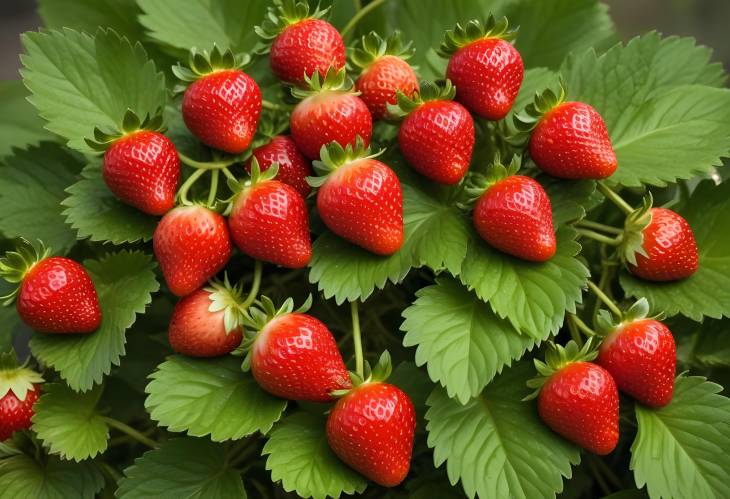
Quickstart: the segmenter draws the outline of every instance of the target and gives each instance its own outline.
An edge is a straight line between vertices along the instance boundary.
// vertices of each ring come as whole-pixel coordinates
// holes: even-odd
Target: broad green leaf
[[[730,473],[730,400],[720,395],[722,387],[703,378],[679,376],[676,381],[673,401],[666,407],[655,411],[636,403],[638,432],[631,449],[631,464],[637,485],[640,489],[646,485],[650,498],[677,498],[690,497],[716,499],[730,497],[730,482],[727,478]]]
[[[304,412],[297,412],[281,421],[272,432],[262,451],[262,455],[267,455],[266,469],[271,471],[271,478],[273,482],[281,481],[284,490],[288,492],[296,492],[300,497],[322,499],[329,497],[338,498],[342,494],[362,493],[367,485],[367,480],[339,460],[329,447],[326,432],[326,416]]]
[[[125,354],[125,332],[134,322],[137,314],[142,314],[151,300],[151,294],[159,289],[153,270],[154,266],[151,257],[141,252],[122,251],[117,253],[109,254],[98,260],[88,260],[84,263],[94,282],[102,310],[102,323],[98,330],[89,334],[64,335],[36,333],[29,343],[33,354],[39,361],[56,369],[71,388],[77,391],[86,391],[102,381],[104,375],[109,374],[112,365],[119,365],[121,357]]]
[[[463,287],[458,281],[452,278],[439,278],[435,284],[421,289],[416,294],[417,300],[403,312],[404,321],[400,329],[406,332],[403,342],[406,347],[417,346],[415,360],[417,365],[427,365],[429,377],[446,388],[448,395],[465,404],[473,397],[478,396],[492,379],[515,359],[519,358],[535,344],[535,339],[519,333],[506,321],[496,316],[489,306]]]
[[[4,112],[0,115],[0,157],[10,154],[13,147],[23,147],[30,144],[36,144],[43,140],[51,140],[55,137],[44,129],[45,122],[37,116],[36,110],[29,103],[26,99],[29,94],[28,89],[24,87],[21,81],[0,81],[0,104]]]
[[[60,455],[62,459],[78,461],[94,457],[106,451],[109,435],[108,428],[102,417],[95,409],[102,392],[101,386],[85,393],[76,393],[63,384],[51,384],[44,387],[44,393],[34,406],[33,429],[51,453]]]
[[[70,195],[61,202],[66,208],[63,212],[66,218],[67,223],[77,230],[79,238],[88,238],[92,241],[110,242],[117,245],[125,243],[150,240],[157,224],[157,218],[146,214],[118,200],[107,187],[102,177],[101,169],[97,164],[86,165],[81,174],[81,179],[65,190]]]
[[[95,126],[116,129],[120,127],[125,112],[130,108],[141,117],[165,106],[166,94],[163,74],[158,72],[140,44],[133,45],[125,38],[121,38],[112,30],[99,29],[94,37],[67,28],[61,31],[37,32],[26,33],[21,37],[26,53],[20,57],[24,67],[21,71],[25,84],[33,94],[28,100],[38,109],[39,115],[48,121],[47,129],[68,140],[68,146],[83,152],[92,152],[83,138],[92,138]]]
[[[260,388],[250,373],[241,372],[241,358],[230,356],[206,360],[172,355],[150,375],[151,381],[145,390],[148,394],[145,405],[152,419],[174,432],[186,431],[189,435],[198,437],[209,435],[213,441],[238,439],[256,432],[267,433],[282,414],[287,405],[286,401],[268,394]]]
[[[549,261],[542,263],[524,261],[503,253],[493,248],[476,236],[472,241],[460,274],[461,281],[470,289],[474,290],[479,298],[489,303],[498,316],[508,319],[515,328],[538,341],[557,331],[561,326],[566,312],[574,312],[576,303],[581,301],[582,290],[589,275],[588,269],[576,257],[582,247],[574,240],[575,232],[567,227],[557,231],[557,252]]]
[[[137,19],[141,11],[137,6],[135,0],[39,0],[38,12],[46,28],[55,29],[70,28],[92,34],[100,27],[111,28],[132,41],[142,41],[144,33]]]
[[[96,465],[92,462],[75,463],[68,461],[63,461],[51,455],[43,465],[24,454],[0,460],[0,496],[10,498],[59,499],[75,498],[80,499],[94,499],[104,486],[104,478]]]
[[[717,318],[730,316],[730,217],[726,216],[730,208],[730,182],[715,186],[711,180],[700,183],[680,213],[689,223],[693,229],[699,251],[699,267],[697,272],[689,278],[674,282],[660,283],[645,281],[623,272],[620,277],[621,284],[627,294],[637,297],[647,297],[653,311],[661,311],[670,316],[680,313],[699,322],[703,316]]]
[[[586,215],[586,211],[600,204],[603,198],[596,190],[596,183],[591,180],[564,180],[540,174],[537,179],[544,187],[551,201],[554,227],[557,227],[566,223],[582,219]]]
[[[541,422],[537,413],[535,401],[525,402],[520,400],[531,391],[525,386],[526,381],[535,374],[530,362],[522,362],[506,370],[487,386],[482,394],[463,405],[450,398],[442,388],[435,389],[428,401],[430,408],[426,415],[429,447],[434,448],[434,464],[439,466],[446,462],[446,469],[452,485],[460,481],[468,497],[506,497],[530,499],[537,497],[553,497],[563,489],[563,477],[571,478],[571,465],[579,464],[580,456],[578,449],[554,433]]]
[[[161,499],[229,499],[233,498],[246,499],[246,494],[239,472],[232,468],[227,458],[225,448],[220,444],[213,443],[206,439],[184,437],[169,440],[156,449],[147,452],[124,471],[125,477],[120,480],[116,496],[120,499],[133,499],[145,497]]]
[[[13,154],[2,159],[4,166],[0,167],[0,233],[9,238],[24,237],[30,240],[41,240],[59,254],[64,253],[76,243],[76,234],[65,222],[61,212],[63,208],[60,203],[66,196],[64,189],[75,182],[82,164],[79,157],[55,142],[44,142],[39,145],[23,150],[16,149]]]
[[[705,366],[717,366],[730,367],[730,322],[726,320],[719,320],[705,319],[701,325],[698,325],[697,337],[692,341],[693,349],[692,353],[695,359]]]

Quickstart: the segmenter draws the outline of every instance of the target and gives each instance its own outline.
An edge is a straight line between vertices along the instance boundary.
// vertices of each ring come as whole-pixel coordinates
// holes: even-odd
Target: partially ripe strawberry
[[[258,162],[262,172],[267,171],[274,163],[278,164],[277,180],[291,186],[305,198],[310,192],[311,188],[305,179],[313,174],[311,162],[303,156],[290,136],[284,135],[279,135],[272,138],[265,144],[254,149],[252,155]],[[247,173],[251,173],[251,159],[246,165]]]
[[[31,419],[34,414],[34,405],[40,396],[40,384],[44,382],[43,378],[36,372],[24,366],[18,367],[14,352],[0,354],[0,442],[8,439],[17,431],[31,428]]]
[[[177,296],[184,296],[191,293],[201,287],[224,267],[230,258],[232,247],[228,227],[224,217],[204,206],[193,205],[174,208],[161,219],[153,235],[153,250],[170,291]]]

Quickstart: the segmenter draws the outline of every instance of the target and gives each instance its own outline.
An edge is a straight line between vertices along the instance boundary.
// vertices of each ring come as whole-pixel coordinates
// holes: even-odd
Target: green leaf
[[[247,498],[239,472],[230,467],[224,446],[202,439],[185,437],[168,440],[158,449],[147,452],[124,471],[125,477],[119,481],[119,488],[116,495],[119,499],[132,499],[147,497],[161,499],[214,499]]]
[[[406,332],[403,342],[404,346],[417,346],[415,357],[417,365],[427,365],[429,375],[434,382],[438,382],[446,388],[448,395],[463,404],[481,393],[484,388],[502,369],[534,346],[535,339],[518,333],[508,322],[497,317],[488,305],[480,300],[453,278],[438,278],[435,285],[423,288],[416,293],[417,300],[403,312],[404,321],[400,329]]]
[[[61,202],[65,196],[64,189],[76,180],[81,165],[80,158],[56,143],[45,142],[24,150],[15,149],[13,155],[1,159],[5,166],[0,166],[0,233],[9,238],[24,237],[30,240],[41,240],[59,254],[63,254],[76,243],[76,234],[65,222],[61,212]]]
[[[726,216],[730,209],[730,182],[715,186],[711,179],[700,183],[680,213],[688,222],[694,231],[699,253],[699,267],[697,272],[689,278],[673,282],[660,283],[644,281],[624,271],[620,277],[621,285],[628,295],[639,297],[646,297],[650,304],[653,312],[661,311],[670,316],[680,313],[699,322],[703,316],[717,318],[730,316],[730,217]]]
[[[3,497],[13,498],[58,499],[74,498],[83,499],[94,499],[104,486],[104,477],[94,463],[90,462],[76,463],[68,461],[63,461],[51,456],[43,465],[24,454],[0,460],[0,489]]]
[[[38,117],[35,110],[26,99],[29,94],[28,90],[23,86],[22,81],[0,81],[0,102],[4,111],[0,116],[0,157],[10,154],[13,147],[21,147],[31,144],[36,144],[43,140],[51,140],[55,137],[43,128],[45,122]]]
[[[707,366],[730,367],[730,325],[726,319],[722,321],[709,319],[705,319],[702,324],[697,325],[696,337],[692,340],[692,354],[695,360],[701,364]]]
[[[535,403],[520,400],[530,392],[525,383],[535,372],[530,362],[522,362],[506,370],[491,383],[481,395],[464,405],[449,397],[443,389],[435,389],[428,401],[430,408],[426,415],[429,447],[434,448],[434,462],[436,466],[447,463],[446,469],[451,483],[455,484],[460,480],[467,496],[528,498],[539,497],[553,497],[563,489],[563,477],[571,478],[571,465],[579,464],[580,454],[576,447],[559,437],[543,424],[538,416]]]
[[[44,393],[34,406],[33,429],[51,453],[60,455],[62,459],[78,461],[94,457],[106,451],[109,435],[108,428],[102,417],[95,409],[103,390],[99,387],[85,393],[76,393],[63,384],[44,385]]]
[[[136,19],[141,12],[137,6],[135,0],[39,0],[38,12],[43,22],[45,27],[52,29],[70,28],[92,34],[96,31],[98,27],[113,28],[117,33],[128,38],[132,41],[142,41],[144,33]]]
[[[587,211],[596,206],[602,201],[603,197],[597,193],[595,181],[589,180],[564,180],[540,174],[537,179],[545,189],[550,198],[553,214],[553,222],[555,227],[584,218]]]
[[[636,404],[638,432],[631,449],[631,467],[634,471],[636,484],[640,488],[646,484],[650,498],[670,497],[725,498],[730,496],[730,483],[727,479],[730,470],[730,400],[720,395],[722,387],[701,377],[689,377],[681,376],[676,379],[674,398],[670,405],[658,410],[654,410]]]
[[[338,498],[342,494],[362,493],[367,485],[367,480],[339,460],[329,447],[326,432],[326,416],[304,412],[297,412],[281,421],[272,432],[262,451],[262,455],[267,455],[266,469],[271,471],[271,482],[281,481],[284,491],[295,492],[301,497],[319,499],[329,497]]]
[[[461,270],[461,280],[469,289],[473,289],[479,298],[489,303],[498,316],[508,319],[516,329],[540,341],[548,335],[556,333],[562,324],[566,312],[575,312],[575,305],[581,301],[582,290],[586,285],[589,271],[576,257],[582,247],[575,241],[575,232],[567,227],[557,230],[557,252],[552,259],[544,263],[527,262],[505,254],[491,247],[475,235]]]
[[[286,401],[268,394],[260,388],[250,373],[241,372],[241,358],[229,356],[213,359],[196,359],[180,356],[171,356],[150,375],[151,381],[146,389],[148,396],[144,405],[153,419],[174,432],[186,431],[191,436],[209,436],[215,441],[238,439],[256,432],[267,433],[282,414],[287,405]]]
[[[107,187],[102,177],[101,168],[95,164],[90,164],[83,169],[80,180],[66,189],[69,196],[60,203],[67,208],[63,212],[68,223],[78,231],[79,238],[88,238],[92,241],[110,242],[117,245],[125,243],[150,240],[157,224],[157,218],[145,214],[134,208],[118,200]]]
[[[94,127],[118,129],[125,113],[129,108],[139,116],[143,116],[165,106],[166,92],[163,75],[157,71],[140,44],[133,45],[125,38],[121,38],[112,30],[99,29],[94,37],[68,29],[60,31],[26,33],[21,37],[26,53],[20,57],[25,69],[21,70],[25,85],[34,93],[29,99],[41,116],[48,121],[47,128],[68,140],[68,145],[83,152],[92,152],[83,138],[92,138]]]
[[[98,260],[86,260],[84,264],[92,277],[98,294],[103,316],[101,326],[94,333],[73,335],[35,334],[30,342],[32,353],[40,361],[56,369],[71,388],[77,391],[86,391],[102,381],[104,375],[109,374],[112,365],[119,365],[121,357],[125,354],[125,332],[134,322],[137,314],[144,313],[146,305],[151,302],[151,294],[159,289],[153,270],[154,266],[151,257],[141,252],[122,251],[117,253],[109,254]]]

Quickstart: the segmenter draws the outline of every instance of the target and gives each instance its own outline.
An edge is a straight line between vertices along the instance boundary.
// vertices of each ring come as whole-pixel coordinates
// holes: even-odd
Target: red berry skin
[[[16,303],[17,312],[25,324],[37,331],[47,333],[89,333],[95,331],[101,323],[102,314],[96,290],[89,274],[81,264],[64,257],[50,257],[37,262],[26,274],[21,284]]]
[[[0,400],[0,442],[4,441],[11,437],[13,433],[20,430],[29,429],[31,426],[31,419],[34,414],[33,406],[40,396],[40,386],[36,383],[32,389],[28,390],[23,401],[19,400],[13,391],[9,390]]]
[[[611,374],[620,390],[630,395],[643,404],[653,408],[663,407],[672,401],[676,364],[676,347],[672,332],[662,323],[656,320],[646,319],[621,325],[605,339],[601,345],[597,362]]]
[[[291,313],[274,318],[260,332],[254,343],[251,360],[251,371],[258,384],[269,393],[285,399],[318,402],[328,402],[332,400],[330,393],[335,390],[351,388],[349,376],[333,335],[321,321],[307,314]]]
[[[326,226],[337,235],[373,253],[380,255],[390,255],[399,250],[404,240],[402,188],[396,175],[385,163],[372,159],[361,159],[339,167],[320,188],[317,194],[317,206],[319,214]]]
[[[343,147],[349,144],[355,144],[357,136],[361,137],[366,147],[369,145],[372,134],[372,117],[365,103],[358,97],[352,94],[330,91],[323,91],[301,101],[292,112],[290,119],[291,135],[298,148],[305,156],[311,160],[319,159],[320,149],[324,145],[336,140]]]
[[[230,259],[232,248],[228,227],[223,216],[203,206],[181,206],[170,211],[160,221],[153,235],[153,250],[167,284],[171,292],[178,296],[188,295],[202,286],[222,269]]]
[[[330,66],[340,70],[345,66],[346,56],[344,43],[340,34],[331,24],[324,20],[309,18],[291,25],[284,29],[275,39],[270,49],[270,63],[272,71],[279,79],[289,83],[300,84],[304,82],[304,74],[310,77],[317,71],[323,78]]]
[[[529,145],[531,157],[541,169],[552,176],[567,179],[602,179],[610,176],[617,170],[617,161],[606,126],[600,114],[590,105],[579,102],[565,102],[548,111],[538,123],[532,134]]]
[[[381,120],[390,116],[386,104],[395,104],[397,89],[410,98],[418,89],[418,79],[412,67],[402,58],[392,55],[383,55],[366,68],[356,82],[355,87],[360,93],[360,97],[367,106],[371,113],[374,120]]]
[[[278,163],[279,167],[276,179],[295,188],[305,199],[312,190],[305,177],[313,175],[311,163],[302,154],[297,148],[290,136],[274,136],[270,142],[253,150],[253,156],[257,159],[261,172],[266,171],[274,162]],[[246,170],[250,175],[251,169],[251,160],[246,165]]]
[[[458,183],[467,172],[472,156],[475,139],[474,122],[468,111],[460,103],[444,100],[426,102],[408,115],[401,125],[398,137],[400,149],[408,163],[420,173],[432,180],[443,184],[452,185]]]
[[[663,208],[651,208],[651,222],[643,231],[643,247],[649,257],[636,253],[636,266],[629,264],[629,270],[635,275],[644,279],[654,281],[672,281],[686,278],[694,274],[698,268],[698,250],[692,229],[686,220],[674,211]]]
[[[311,258],[312,251],[310,238],[308,212],[304,199],[293,187],[275,180],[268,180],[243,190],[237,199],[228,220],[231,235],[236,245],[242,252],[255,259],[265,261],[293,269],[305,267]]]
[[[104,155],[103,170],[103,177],[110,191],[122,201],[150,215],[162,215],[171,209],[174,205],[176,191],[180,175],[180,161],[174,145],[168,138],[158,132],[142,130],[127,135],[114,142]]]
[[[519,175],[513,175],[500,180],[486,190],[476,203],[473,214],[473,223],[480,236],[492,246],[506,253],[528,261],[543,262],[553,257],[556,251],[556,239],[553,225],[551,203],[549,198],[541,185],[532,178]]]
[[[550,377],[540,391],[538,402],[538,412],[543,421],[555,432],[585,449],[599,455],[604,455],[613,451],[617,444],[619,433],[619,398],[615,381],[605,369],[595,364],[587,362],[573,362],[562,368]]]
[[[191,84],[185,92],[182,105],[183,118],[187,127],[200,141],[209,146],[233,154],[239,154],[249,146],[254,136],[262,108],[262,94],[256,82],[241,70],[220,70],[202,77]]]
[[[176,353],[194,357],[215,357],[227,354],[239,346],[242,340],[242,331],[240,327],[227,333],[225,329],[224,320],[225,310],[210,313],[209,308],[212,302],[209,297],[211,293],[202,288],[179,300],[174,309],[170,322],[168,332],[169,341],[172,348]]]
[[[396,386],[379,382],[363,384],[338,400],[328,418],[326,430],[329,444],[336,455],[352,468],[379,485],[387,487],[393,487],[401,483],[409,472],[416,421],[414,407],[409,397]]]
[[[456,87],[456,99],[473,113],[483,118],[494,121],[503,119],[512,107],[523,80],[524,74],[523,62],[519,53],[510,43],[498,38],[482,38],[462,47],[451,56],[447,67],[446,76]]]

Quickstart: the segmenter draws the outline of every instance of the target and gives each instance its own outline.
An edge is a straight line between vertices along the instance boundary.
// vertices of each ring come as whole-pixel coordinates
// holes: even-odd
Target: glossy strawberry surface
[[[333,91],[324,91],[306,98],[297,105],[291,114],[290,123],[292,137],[300,151],[308,158],[312,160],[318,159],[321,147],[333,141],[337,142],[344,147],[349,144],[354,145],[358,136],[362,138],[365,146],[369,145],[372,134],[372,118],[366,105],[361,99],[352,94]]]
[[[253,156],[257,159],[261,172],[266,171],[274,162],[278,163],[279,167],[276,179],[293,187],[305,198],[310,192],[311,188],[305,178],[313,174],[311,164],[297,148],[291,137],[282,135],[273,137],[270,142],[253,150]],[[247,171],[251,173],[251,162],[250,159],[246,166]]]
[[[553,225],[551,203],[549,198],[541,185],[532,178],[519,175],[513,175],[498,181],[486,190],[476,203],[473,214],[474,225],[481,237],[492,246],[504,252],[529,261],[542,262],[549,260],[556,253],[556,239]]]
[[[38,262],[27,272],[22,281],[16,303],[18,313],[23,322],[36,331],[48,333],[89,333],[95,331],[101,323],[102,314],[96,290],[89,274],[81,264],[64,257],[49,257]]]
[[[387,487],[394,487],[403,481],[409,472],[416,421],[414,407],[408,395],[394,385],[378,382],[363,384],[338,400],[328,417],[327,426],[328,443],[336,455],[351,467],[375,483]]]
[[[617,161],[606,126],[600,114],[590,105],[579,102],[565,102],[548,111],[537,124],[530,139],[529,148],[531,157],[541,169],[552,176],[568,179],[602,179],[610,176],[617,170]]]
[[[418,79],[412,67],[402,58],[392,55],[384,55],[375,60],[372,64],[365,69],[356,82],[355,87],[360,93],[360,97],[367,106],[375,120],[382,120],[389,116],[387,104],[396,104],[396,91],[399,90],[409,98],[418,90]]]
[[[209,146],[233,154],[241,153],[249,146],[254,136],[262,108],[262,95],[257,83],[241,70],[220,70],[204,76],[192,83],[185,92],[182,105],[183,117],[187,127],[200,141]]]
[[[236,245],[242,252],[255,259],[277,264],[289,268],[301,268],[307,265],[311,257],[312,252],[309,228],[308,211],[303,197],[292,187],[276,180],[267,180],[244,189],[236,200],[228,221],[232,238]]]
[[[177,296],[186,296],[202,286],[222,269],[230,259],[232,248],[228,227],[223,216],[203,206],[181,206],[170,211],[160,221],[153,235],[153,247],[155,255],[170,291]]]
[[[303,83],[305,74],[311,77],[315,71],[324,77],[328,68],[333,67],[337,69],[344,67],[346,59],[344,43],[340,34],[331,24],[324,20],[309,18],[298,22],[287,27],[278,35],[271,46],[270,57],[270,64],[273,72],[281,80],[292,83]]]
[[[153,215],[162,215],[171,209],[174,205],[176,191],[180,175],[180,161],[174,145],[168,138],[158,132],[142,130],[126,135],[114,142],[104,155],[103,170],[103,177],[110,191],[122,201],[146,213]]]
[[[0,398],[0,442],[10,438],[14,432],[31,428],[31,419],[34,414],[33,406],[40,396],[40,386],[36,384],[32,389],[27,391],[25,399],[21,401],[11,389]]]
[[[462,47],[451,56],[447,67],[446,76],[456,87],[456,99],[474,114],[490,120],[499,120],[505,117],[510,110],[518,93],[524,77],[523,63],[520,54],[510,43],[498,38],[482,38]]]
[[[400,126],[398,140],[401,151],[409,164],[420,173],[432,180],[445,184],[454,184],[459,182],[468,170],[472,155],[475,139],[474,122],[468,111],[459,103],[447,100],[428,101],[409,114]]]
[[[323,323],[310,315],[299,313],[291,313],[274,318],[260,332],[254,343],[251,360],[252,374],[261,387],[270,393],[286,399],[316,402],[327,402],[332,400],[330,393],[335,390],[346,389],[351,386],[350,379],[333,335]]]
[[[651,208],[651,222],[643,231],[643,242],[642,246],[648,256],[636,253],[636,266],[629,264],[629,270],[635,275],[644,279],[654,281],[670,281],[688,278],[698,270],[698,250],[693,232],[686,220],[674,211],[663,208]]]
[[[381,255],[390,255],[399,250],[403,243],[404,234],[403,221],[403,199],[401,185],[395,173],[385,164],[374,159],[360,159],[339,167],[317,191],[317,206],[320,217],[330,230],[341,237],[371,252]]]
[[[587,450],[596,454],[604,455],[613,451],[617,444],[619,433],[619,398],[615,381],[605,369],[595,364],[587,362],[573,362],[553,374],[545,383],[540,392],[538,400],[538,409],[540,417],[554,431]]]

